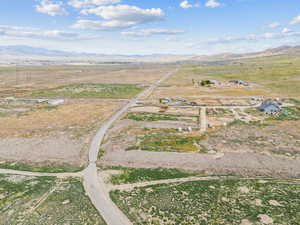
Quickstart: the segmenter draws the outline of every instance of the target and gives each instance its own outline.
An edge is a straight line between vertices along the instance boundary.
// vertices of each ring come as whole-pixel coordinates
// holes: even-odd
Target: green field
[[[128,191],[115,191],[111,192],[111,198],[136,225],[146,224],[150,225],[167,225],[171,224],[178,225],[207,225],[225,225],[256,224],[268,224],[299,225],[300,217],[300,185],[299,181],[287,180],[249,180],[227,179],[225,180],[195,181],[183,183],[163,184],[138,188]]]
[[[62,180],[50,177],[29,177],[14,175],[0,175],[0,225],[15,225],[19,224],[26,225],[55,225],[72,225],[94,224],[101,225],[105,225],[105,223],[91,203],[87,196],[86,196],[82,185],[80,179],[74,178],[64,179]]]
[[[126,99],[127,98],[131,98],[135,96],[143,89],[134,84],[75,84],[73,85],[64,86],[56,88],[37,90],[32,92],[31,96],[36,97],[57,97],[80,98],[111,98],[115,99],[122,98]]]

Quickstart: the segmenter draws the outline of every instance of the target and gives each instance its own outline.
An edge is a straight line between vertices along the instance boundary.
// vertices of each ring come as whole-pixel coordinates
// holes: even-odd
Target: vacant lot
[[[202,148],[198,144],[202,137],[202,136],[196,133],[186,133],[178,132],[174,129],[143,129],[137,137],[137,145],[135,146],[128,147],[127,150],[131,149],[136,150],[158,151],[181,152],[206,152],[206,150]]]
[[[25,112],[19,113],[6,113],[6,117],[0,117],[1,130],[0,133],[0,159],[6,161],[12,161],[36,163],[48,162],[51,163],[69,163],[81,166],[86,161],[87,155],[87,151],[90,141],[94,134],[96,129],[117,109],[124,103],[119,101],[83,100],[70,100],[63,104],[58,106],[36,105]]]
[[[60,225],[67,225],[75,224],[79,225],[86,224],[90,224],[105,225],[105,223],[91,203],[87,196],[86,196],[82,185],[80,179],[74,178],[64,179],[62,180],[50,177],[31,177],[15,175],[0,175],[0,225],[11,225],[18,224],[31,225],[46,224],[51,225],[55,224]]]
[[[271,154],[293,157],[300,156],[300,125],[299,121],[270,121],[263,124],[253,123],[248,124],[239,122],[235,122],[230,126],[215,132],[210,135],[208,135],[198,143],[209,151],[218,152],[251,152]]]
[[[273,224],[297,225],[300,219],[300,213],[299,209],[300,201],[298,197],[300,193],[300,186],[299,181],[287,180],[249,180],[229,179],[227,180],[195,181],[183,183],[163,184],[138,188],[131,191],[115,191],[111,192],[111,197],[135,224],[158,224],[162,225],[167,224],[209,224],[213,225],[228,224],[236,225]]]

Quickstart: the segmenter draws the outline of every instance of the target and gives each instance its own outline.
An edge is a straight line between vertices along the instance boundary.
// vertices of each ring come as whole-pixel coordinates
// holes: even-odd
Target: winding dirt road
[[[92,202],[96,208],[102,216],[108,225],[130,225],[132,224],[126,216],[119,209],[112,201],[109,196],[109,191],[105,188],[104,182],[102,178],[98,176],[98,172],[96,164],[98,157],[98,153],[102,142],[107,132],[110,128],[123,114],[127,112],[129,108],[135,105],[140,100],[147,98],[153,91],[156,88],[173,74],[179,70],[179,66],[174,72],[170,72],[165,75],[159,80],[154,83],[142,92],[136,97],[114,114],[99,130],[94,138],[93,138],[89,153],[89,165],[84,171],[84,176],[83,174],[84,181],[84,185],[86,192],[90,198]]]

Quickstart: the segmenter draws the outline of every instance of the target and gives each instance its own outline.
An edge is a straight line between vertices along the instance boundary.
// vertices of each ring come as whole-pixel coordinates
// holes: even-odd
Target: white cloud
[[[216,8],[221,6],[221,3],[216,0],[210,0],[206,2],[205,6],[211,8]]]
[[[186,9],[196,7],[200,7],[200,3],[198,3],[192,4],[188,2],[190,1],[187,0],[185,0],[180,3],[180,7]]]
[[[281,24],[279,22],[275,22],[270,24],[267,26],[270,28],[276,28],[280,26]]]
[[[72,28],[80,29],[85,30],[107,30],[116,29],[127,28],[131,26],[136,25],[134,23],[125,21],[116,21],[118,20],[104,21],[86,20],[78,20],[74,25],[73,23]]]
[[[299,15],[295,17],[294,17],[292,21],[291,20],[290,24],[293,25],[300,23],[300,15]]]
[[[114,29],[127,28],[136,25],[155,21],[162,20],[165,15],[163,11],[160,8],[142,9],[135,6],[125,5],[112,5],[108,6],[102,6],[94,8],[86,9],[82,10],[80,14],[87,15],[93,14],[105,19],[101,21],[89,20],[79,20],[71,27],[82,29],[90,29],[101,30]]]
[[[174,35],[181,34],[185,32],[184,30],[178,30],[160,29],[143,29],[145,30],[133,31],[124,32],[120,33],[123,35],[132,36],[143,36],[160,35]]]
[[[290,37],[300,37],[300,32],[296,32],[288,30],[289,29],[285,29],[281,32],[277,32],[269,33],[271,32],[260,34],[252,34],[242,37],[229,37],[214,39],[206,41],[203,41],[192,45],[189,47],[202,46],[208,46],[222,44],[235,44],[241,42],[254,42],[263,40],[276,39],[284,39]]]
[[[292,31],[290,29],[286,28],[285,27],[282,31],[282,33],[291,33]]]
[[[120,3],[122,1],[120,0],[70,0],[68,4],[75,8],[86,8],[94,6],[98,6],[112,4]]]
[[[2,26],[0,26],[0,32],[3,36],[19,38],[41,39],[57,40],[66,41],[86,40],[98,38],[100,36],[97,36],[89,34],[82,34],[74,32],[63,31],[59,30],[44,30],[35,28],[27,27]]]
[[[57,16],[68,15],[67,11],[63,8],[63,4],[61,1],[57,2],[55,2],[48,0],[41,0],[38,5],[35,6],[36,10],[41,13],[47,14],[51,16]]]
[[[191,8],[194,6],[191,4],[186,0],[180,3],[180,7],[183,8],[188,9],[186,8]]]

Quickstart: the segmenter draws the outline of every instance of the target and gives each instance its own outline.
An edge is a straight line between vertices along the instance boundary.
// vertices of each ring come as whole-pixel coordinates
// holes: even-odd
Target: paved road
[[[112,116],[99,130],[96,135],[93,139],[90,147],[89,156],[89,166],[84,171],[84,185],[86,192],[90,198],[92,202],[96,208],[102,216],[108,225],[130,225],[132,224],[129,220],[118,208],[110,199],[108,190],[106,190],[103,179],[98,176],[96,164],[100,147],[107,132],[114,122],[118,120],[123,114],[127,112],[129,108],[135,105],[140,100],[148,97],[153,91],[156,88],[173,74],[179,70],[178,67],[174,72],[170,72],[165,75],[159,80],[146,89],[133,99],[129,103],[123,107]]]

